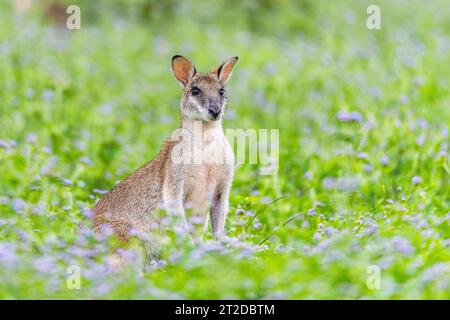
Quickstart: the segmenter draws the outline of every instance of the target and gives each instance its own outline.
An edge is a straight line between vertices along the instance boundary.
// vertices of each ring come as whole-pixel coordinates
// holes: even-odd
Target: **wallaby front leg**
[[[188,227],[184,209],[183,204],[183,195],[182,182],[175,184],[167,182],[164,187],[163,194],[163,198],[164,208],[167,210],[168,214],[177,219],[177,223],[181,221],[182,227],[188,233]]]
[[[218,194],[213,201],[211,212],[211,220],[213,237],[216,239],[224,235],[225,220],[228,210],[229,192],[228,190]]]

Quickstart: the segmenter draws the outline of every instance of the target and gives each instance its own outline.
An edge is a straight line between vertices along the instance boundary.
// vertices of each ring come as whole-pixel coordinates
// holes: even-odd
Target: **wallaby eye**
[[[199,95],[201,91],[198,87],[194,86],[191,88],[191,93],[194,97],[195,96]]]
[[[219,93],[222,97],[225,93],[225,89],[223,88],[222,88],[220,90],[219,88]]]

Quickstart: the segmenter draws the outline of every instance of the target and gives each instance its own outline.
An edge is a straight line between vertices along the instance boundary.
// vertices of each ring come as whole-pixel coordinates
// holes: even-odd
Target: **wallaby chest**
[[[202,158],[201,162],[195,162],[187,164],[184,185],[185,205],[195,207],[205,207],[210,206],[217,189],[222,184],[227,183],[231,178],[234,160],[232,151],[228,142],[222,132],[217,132],[203,138],[201,147],[196,149],[197,155],[201,152]]]

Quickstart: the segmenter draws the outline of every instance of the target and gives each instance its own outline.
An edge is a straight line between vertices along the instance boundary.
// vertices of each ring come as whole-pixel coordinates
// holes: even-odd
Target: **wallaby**
[[[238,58],[234,57],[227,60],[217,68],[207,73],[199,73],[191,62],[178,54],[172,58],[171,66],[174,75],[184,89],[180,104],[181,126],[172,137],[165,141],[160,152],[156,157],[119,183],[99,200],[93,208],[93,229],[100,233],[103,225],[109,226],[121,241],[128,242],[132,230],[145,234],[159,228],[161,224],[155,210],[161,207],[174,213],[182,219],[184,227],[188,227],[189,219],[201,220],[202,234],[208,225],[208,213],[210,213],[213,237],[217,238],[223,234],[228,207],[229,194],[233,176],[234,158],[233,151],[224,134],[222,127],[222,117],[226,109],[227,101],[224,85],[231,74]],[[196,130],[200,128],[200,134],[196,134]],[[198,145],[193,151],[192,145]],[[187,210],[191,214],[186,216]],[[198,238],[199,234],[193,235]]]

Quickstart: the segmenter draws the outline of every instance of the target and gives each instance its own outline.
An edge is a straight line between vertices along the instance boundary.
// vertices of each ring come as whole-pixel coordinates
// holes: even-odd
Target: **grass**
[[[367,30],[366,23],[368,1],[317,2],[269,1],[208,5],[185,0],[181,6],[170,0],[167,7],[158,7],[155,1],[135,1],[130,6],[121,1],[101,2],[78,1],[82,11],[82,29],[70,31],[51,23],[37,9],[24,16],[13,14],[9,2],[0,3],[0,157],[0,299],[70,298],[179,299],[233,298],[252,299],[450,299],[450,167],[448,159],[450,111],[450,41],[449,6],[443,1],[429,1],[426,6],[417,1],[379,1],[382,14],[382,30]],[[227,223],[229,240],[220,243],[212,242],[208,233],[203,245],[189,246],[174,235],[159,265],[144,273],[131,266],[115,274],[108,273],[105,263],[112,239],[99,239],[91,234],[86,213],[102,193],[156,155],[163,141],[178,125],[178,103],[181,91],[168,66],[173,54],[182,54],[192,59],[199,70],[207,70],[231,55],[241,57],[228,86],[230,101],[225,128],[280,129],[279,173],[271,176],[260,176],[258,165],[241,165],[236,168]],[[380,289],[366,285],[373,279],[369,266],[380,268]],[[71,291],[72,272],[69,265],[80,271],[81,288]],[[149,16],[136,16],[135,8],[150,3]],[[134,244],[129,251],[130,260],[135,258]]]

